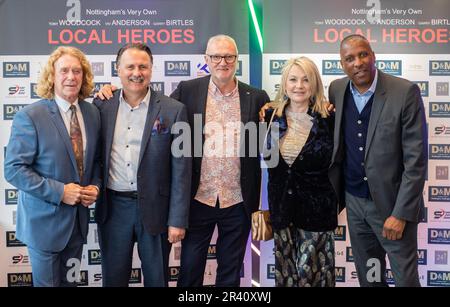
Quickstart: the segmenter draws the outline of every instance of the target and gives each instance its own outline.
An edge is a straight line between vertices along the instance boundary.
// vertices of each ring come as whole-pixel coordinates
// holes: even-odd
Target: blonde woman
[[[264,118],[271,126],[279,124],[279,138],[268,139],[267,146],[278,145],[280,157],[278,165],[269,169],[268,195],[269,205],[274,231],[275,253],[276,286],[296,287],[305,286],[331,287],[335,285],[334,260],[334,230],[337,225],[337,199],[328,177],[328,170],[331,160],[333,145],[334,116],[327,111],[328,103],[325,98],[322,82],[316,65],[307,57],[299,57],[287,61],[282,72],[280,88],[274,101],[270,103]]]

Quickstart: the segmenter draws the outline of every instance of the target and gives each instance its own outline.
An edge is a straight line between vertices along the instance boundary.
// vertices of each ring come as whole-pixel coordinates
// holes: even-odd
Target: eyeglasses
[[[237,58],[237,55],[227,55],[223,56],[217,55],[208,55],[210,58],[212,62],[217,64],[221,62],[223,58],[227,64],[231,64],[235,62]]]

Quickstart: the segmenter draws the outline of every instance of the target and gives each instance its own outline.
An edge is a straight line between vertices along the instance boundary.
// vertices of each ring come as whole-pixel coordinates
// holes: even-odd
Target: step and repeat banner
[[[419,273],[422,286],[450,286],[450,268],[448,257],[450,250],[450,183],[449,178],[450,156],[450,99],[449,92],[450,70],[450,2],[437,0],[424,1],[390,0],[351,0],[330,2],[326,0],[303,1],[287,0],[271,1],[263,1],[265,48],[263,58],[263,87],[273,99],[279,87],[282,66],[287,59],[299,56],[307,56],[313,60],[321,73],[327,94],[330,81],[344,76],[339,59],[339,43],[342,38],[352,33],[358,33],[367,37],[376,55],[376,64],[379,69],[387,73],[408,79],[418,84],[421,90],[428,123],[429,158],[427,179],[423,193],[426,202],[427,216],[418,228],[418,245]],[[336,248],[336,270],[337,286],[358,286],[344,210],[339,219],[340,226],[335,230]],[[273,285],[274,271],[273,242],[264,242],[261,249],[261,285]],[[392,272],[387,270],[387,279],[390,284],[394,282]]]
[[[0,185],[0,286],[32,286],[31,267],[26,247],[15,238],[17,199],[17,190],[6,182],[3,175],[4,149],[9,139],[11,123],[15,113],[25,106],[40,99],[36,94],[36,85],[40,71],[44,66],[50,53],[59,45],[69,45],[77,47],[87,54],[94,72],[96,89],[108,82],[120,86],[115,60],[117,51],[125,44],[135,42],[147,43],[154,54],[153,76],[151,85],[154,90],[169,95],[181,81],[206,75],[210,73],[203,56],[208,38],[219,33],[227,34],[235,38],[240,52],[237,75],[244,83],[249,81],[248,10],[246,1],[194,0],[185,1],[179,0],[150,1],[138,0],[131,1],[103,0],[90,1],[86,0],[39,0],[0,0],[0,102],[2,115],[0,121],[1,172]],[[91,222],[89,229],[88,241],[83,250],[80,286],[101,286],[101,255],[98,243],[97,226],[94,221],[94,209],[90,208]],[[213,285],[215,281],[215,248],[216,234],[209,248],[204,285]],[[173,246],[170,258],[170,285],[174,286],[177,280],[181,247],[179,243]],[[140,262],[135,248],[130,286],[141,286],[143,279],[140,267]],[[241,274],[241,285],[251,286],[251,254],[249,246]]]

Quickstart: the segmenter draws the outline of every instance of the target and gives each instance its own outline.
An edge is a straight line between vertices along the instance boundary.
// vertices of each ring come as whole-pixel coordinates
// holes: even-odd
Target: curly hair
[[[78,97],[82,99],[88,98],[94,88],[93,75],[91,66],[84,53],[80,50],[74,47],[66,46],[62,46],[55,49],[50,56],[45,66],[41,72],[37,86],[37,93],[40,97],[49,99],[53,99],[55,95],[54,90],[54,82],[55,72],[54,65],[57,60],[64,55],[70,55],[76,58],[80,61],[83,73],[83,77],[82,84]]]

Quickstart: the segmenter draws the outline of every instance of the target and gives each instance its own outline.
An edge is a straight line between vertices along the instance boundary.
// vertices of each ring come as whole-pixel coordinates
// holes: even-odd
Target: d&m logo
[[[428,97],[429,95],[429,82],[427,81],[413,81],[413,83],[417,84],[418,88],[419,86],[420,92],[422,97]]]
[[[345,274],[346,270],[345,267],[335,267],[335,272],[336,282],[345,282],[346,280]]]
[[[130,279],[129,280],[129,284],[138,284],[142,282],[142,272],[140,268],[133,268],[131,271]]]
[[[450,144],[430,144],[429,147],[429,159],[448,160],[450,160]]]
[[[3,65],[3,78],[17,78],[30,77],[30,63],[28,62],[4,62]]]
[[[101,263],[101,254],[100,249],[97,249],[93,250],[88,250],[88,264],[91,265],[100,265]]]
[[[111,76],[114,77],[118,77],[117,67],[117,63],[116,61],[112,61],[111,64]]]
[[[418,265],[427,265],[427,250],[425,249],[418,249],[417,253],[418,255]]]
[[[8,88],[8,97],[14,98],[15,97],[21,97],[26,96],[26,91],[25,86],[21,86],[17,84],[9,87]]]
[[[12,257],[12,263],[16,265],[21,264],[21,265],[25,265],[30,263],[29,261],[29,257],[28,255],[24,255],[19,253],[19,254]]]
[[[347,246],[346,249],[346,262],[354,262],[353,252],[352,251],[352,247]]]
[[[377,60],[376,63],[377,68],[384,72],[389,74],[398,76],[402,75],[402,61],[398,60]]]
[[[104,76],[104,63],[102,62],[91,62],[92,71],[94,76]]]
[[[91,224],[96,222],[95,219],[95,208],[89,208],[89,223],[91,223]]]
[[[80,286],[87,286],[89,285],[88,278],[88,271],[86,270],[81,270],[79,273],[79,282],[77,282],[77,285]]]
[[[386,269],[385,275],[387,284],[393,284],[391,285],[395,284],[395,282],[392,270],[390,269]]]
[[[436,166],[436,180],[449,180],[449,167],[447,166]]]
[[[450,202],[450,186],[430,186],[428,190],[429,197],[429,201],[442,202]]]
[[[16,239],[15,231],[7,231],[6,234],[6,246],[9,247],[18,247],[27,246],[24,244],[20,241]]]
[[[164,62],[165,70],[165,76],[190,76],[190,61],[166,61]]]
[[[102,87],[106,85],[110,85],[110,83],[108,82],[95,82],[94,84],[94,88],[90,96],[88,96],[92,98],[94,95],[94,93],[98,92]]]
[[[37,83],[30,83],[30,98],[33,99],[40,99],[40,98],[37,93]]]
[[[346,226],[340,225],[334,230],[335,241],[346,241]]]
[[[12,120],[17,112],[26,106],[28,105],[26,104],[4,104],[3,107],[3,119],[6,120]]]
[[[430,102],[429,105],[429,117],[449,118],[450,118],[450,102]]]
[[[150,86],[151,86],[152,89],[156,92],[164,95],[165,90],[164,83],[165,82],[151,82]]]
[[[267,267],[267,279],[275,279],[275,265],[273,264],[268,264]]]
[[[31,287],[33,286],[32,277],[32,273],[8,273],[7,276],[8,283],[8,287]]]
[[[322,75],[344,75],[344,74],[340,60],[322,60]]]
[[[242,61],[240,60],[238,60],[237,64],[236,71],[235,75],[238,76],[242,76]]]
[[[286,61],[287,60],[270,60],[270,64],[269,62],[270,68],[270,75],[281,75],[281,72],[284,65]]]
[[[446,221],[450,221],[450,211],[447,211],[441,208],[441,209],[434,210],[433,215],[433,221],[437,222]]]
[[[450,229],[433,228],[429,228],[428,231],[428,243],[431,244],[450,244]]]
[[[449,287],[450,285],[450,272],[448,271],[427,271],[427,285],[430,286]]]
[[[168,268],[169,270],[169,281],[177,281],[178,279],[179,272],[180,268],[179,266],[172,266]]]
[[[15,205],[17,204],[18,196],[18,190],[16,189],[5,189],[5,204],[8,205]]]
[[[435,253],[435,264],[440,265],[447,265],[448,263],[448,251],[444,250],[436,250]]]
[[[436,82],[436,96],[448,96],[449,94],[449,82]]]
[[[208,249],[207,258],[208,259],[216,259],[216,246],[215,244],[213,245],[209,245]]]
[[[429,63],[429,75],[432,76],[450,76],[450,61],[442,60],[430,60]]]

